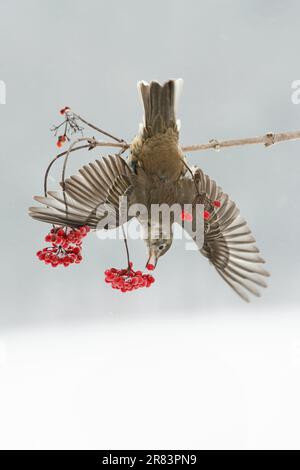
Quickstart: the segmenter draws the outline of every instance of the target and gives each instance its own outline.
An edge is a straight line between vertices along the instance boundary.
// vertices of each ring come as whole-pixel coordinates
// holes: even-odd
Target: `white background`
[[[300,343],[298,314],[292,311],[283,316],[278,312],[271,315],[252,312],[247,315],[241,313],[200,315],[189,318],[176,317],[165,320],[154,318],[143,321],[136,319],[120,322],[113,318],[105,325],[99,324],[38,328],[5,334],[0,343],[1,403],[0,443],[2,448],[113,449],[192,449],[299,448]],[[291,325],[298,329],[292,333]]]

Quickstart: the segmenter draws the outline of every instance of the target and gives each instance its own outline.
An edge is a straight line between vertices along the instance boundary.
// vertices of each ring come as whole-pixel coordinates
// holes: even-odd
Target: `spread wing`
[[[65,191],[49,191],[46,197],[42,196],[36,196],[33,198],[44,206],[40,207],[29,207],[29,215],[37,220],[53,224],[66,225],[77,227],[83,225],[88,225],[92,228],[107,228],[106,225],[108,216],[111,223],[109,229],[119,225],[119,198],[132,191],[131,171],[123,158],[118,155],[111,155],[84,166],[79,170],[79,174],[66,179],[65,184]],[[100,222],[103,221],[103,227]]]
[[[203,246],[199,247],[201,252],[213,265],[219,274],[230,287],[247,302],[249,301],[248,293],[260,296],[259,287],[268,287],[264,279],[270,274],[261,266],[265,262],[260,255],[251,231],[236,205],[223,190],[197,167],[193,172],[194,180],[189,176],[182,180],[182,203],[191,204],[196,200],[204,201],[204,208],[210,212],[211,216],[205,223],[204,230],[204,241]],[[219,201],[220,207],[215,207],[213,201]],[[189,225],[183,227],[188,230]]]

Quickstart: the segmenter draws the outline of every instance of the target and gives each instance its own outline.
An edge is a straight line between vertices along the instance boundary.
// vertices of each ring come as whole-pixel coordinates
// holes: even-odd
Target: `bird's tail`
[[[182,86],[183,80],[181,79],[176,80],[169,80],[162,85],[155,81],[148,83],[144,81],[138,82],[138,89],[140,92],[144,108],[144,122],[141,131],[148,137],[166,132],[170,128],[179,132],[180,122],[176,120],[176,115],[175,115],[178,96]]]

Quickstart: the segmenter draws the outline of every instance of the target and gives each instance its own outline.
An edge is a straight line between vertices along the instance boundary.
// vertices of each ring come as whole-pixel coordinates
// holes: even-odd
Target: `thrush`
[[[134,217],[140,222],[148,253],[148,266],[155,267],[159,258],[166,254],[172,244],[173,236],[172,227],[174,223],[181,223],[178,216],[172,212],[168,221],[153,216],[151,211],[152,207],[164,205],[169,208],[175,205],[183,208],[188,204],[191,208],[193,223],[181,224],[193,239],[202,254],[207,258],[227,284],[244,300],[249,301],[249,293],[260,297],[260,287],[266,287],[265,278],[270,274],[261,266],[265,262],[260,255],[253,236],[247,224],[236,205],[214,180],[197,167],[190,168],[183,153],[179,141],[180,122],[176,119],[176,105],[182,85],[182,79],[168,81],[163,84],[153,81],[149,83],[143,81],[138,83],[138,87],[144,108],[144,119],[138,134],[132,141],[127,159],[120,154],[109,155],[83,166],[78,174],[65,179],[62,191],[48,191],[47,196],[37,196],[33,198],[43,206],[29,208],[29,214],[35,219],[56,225],[75,227],[87,225],[92,229],[109,229],[118,227]],[[204,207],[203,239],[196,236],[193,224],[197,214],[195,208],[199,203]],[[182,209],[181,219],[186,219]],[[134,207],[139,208],[135,212],[130,210]]]

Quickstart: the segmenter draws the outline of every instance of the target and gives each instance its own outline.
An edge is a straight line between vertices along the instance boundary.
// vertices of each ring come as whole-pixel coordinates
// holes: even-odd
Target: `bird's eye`
[[[160,245],[159,247],[159,251],[160,250],[164,249],[164,245]]]

